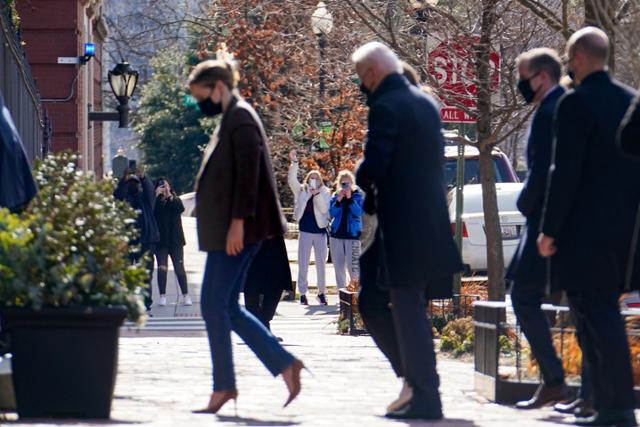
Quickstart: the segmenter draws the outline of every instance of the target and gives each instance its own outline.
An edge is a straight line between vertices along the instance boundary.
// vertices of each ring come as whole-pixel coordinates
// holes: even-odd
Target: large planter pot
[[[117,368],[119,330],[127,314],[125,308],[106,308],[80,307],[76,308],[48,308],[38,311],[27,309],[3,309],[2,314],[2,325],[10,337],[10,351],[13,355],[12,362],[13,378],[18,414],[21,418],[61,417],[70,418],[90,418],[109,419]]]

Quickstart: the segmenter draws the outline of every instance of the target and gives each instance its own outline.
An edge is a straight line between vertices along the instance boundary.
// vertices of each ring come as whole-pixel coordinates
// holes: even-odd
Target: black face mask
[[[368,97],[369,96],[371,95],[371,91],[363,84],[365,83],[361,83],[359,87],[359,88],[362,93],[363,94]]]
[[[531,79],[532,79],[538,75],[535,74],[529,78],[525,80],[523,79],[519,80],[518,84],[518,88],[526,103],[531,103],[534,99],[537,92],[532,89],[530,83]]]
[[[204,115],[213,117],[222,113],[222,103],[214,103],[210,97],[198,103],[198,106],[200,110]]]

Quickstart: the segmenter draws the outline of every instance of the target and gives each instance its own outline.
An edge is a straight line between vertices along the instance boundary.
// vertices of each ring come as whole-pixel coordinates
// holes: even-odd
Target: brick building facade
[[[17,0],[16,4],[21,20],[21,37],[25,44],[27,58],[50,118],[52,131],[52,151],[70,150],[80,153],[82,157],[81,164],[83,169],[94,171],[99,176],[103,175],[102,141],[103,135],[101,122],[88,122],[88,110],[102,111],[102,84],[103,80],[102,59],[102,46],[107,35],[107,30],[102,18],[103,0]],[[84,65],[76,65],[58,64],[58,57],[76,57],[82,55],[84,43],[96,43],[96,57]]]

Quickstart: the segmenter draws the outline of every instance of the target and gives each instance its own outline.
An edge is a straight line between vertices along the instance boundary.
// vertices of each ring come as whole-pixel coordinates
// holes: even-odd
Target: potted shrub
[[[13,379],[19,417],[109,418],[117,367],[119,329],[126,317],[134,321],[141,321],[143,316],[142,290],[148,273],[141,264],[131,265],[128,258],[136,213],[126,204],[112,198],[114,183],[110,181],[96,181],[92,175],[83,173],[76,168],[77,157],[67,153],[48,157],[37,166],[35,176],[39,186],[39,194],[20,216],[0,210],[0,316],[3,332],[9,336],[9,350],[12,354]]]

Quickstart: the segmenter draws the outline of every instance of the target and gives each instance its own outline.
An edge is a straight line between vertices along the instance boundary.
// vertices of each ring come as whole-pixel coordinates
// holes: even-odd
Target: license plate
[[[520,236],[520,228],[522,227],[515,225],[502,225],[501,228],[502,239],[505,240],[511,240],[518,239]]]

